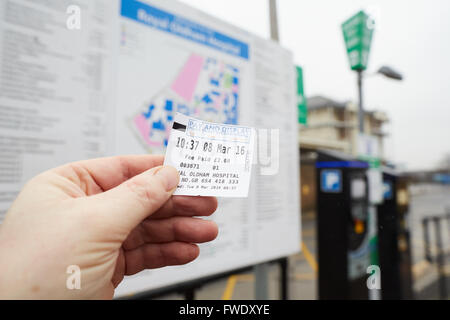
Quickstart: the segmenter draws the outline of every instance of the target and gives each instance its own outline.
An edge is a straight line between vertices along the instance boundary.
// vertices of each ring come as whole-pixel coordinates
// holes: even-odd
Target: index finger
[[[81,186],[84,186],[86,190],[91,190],[102,189],[98,191],[106,191],[119,185],[123,182],[137,175],[154,167],[162,165],[164,161],[164,156],[160,155],[128,155],[94,159],[70,163],[54,169],[52,171],[69,179]],[[89,194],[98,192],[87,192]]]
[[[208,216],[214,213],[218,207],[218,203],[217,198],[213,197],[189,196],[173,196],[157,211],[148,219],[162,219],[169,218],[175,216]]]

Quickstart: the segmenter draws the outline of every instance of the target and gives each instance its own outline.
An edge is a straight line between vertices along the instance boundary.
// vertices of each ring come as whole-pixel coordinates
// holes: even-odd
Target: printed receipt
[[[228,197],[247,197],[249,188],[251,174],[255,132],[253,128],[248,127],[213,123],[200,120],[177,113],[174,120],[169,139],[164,164],[174,166],[180,172],[180,182],[174,194],[179,195]]]

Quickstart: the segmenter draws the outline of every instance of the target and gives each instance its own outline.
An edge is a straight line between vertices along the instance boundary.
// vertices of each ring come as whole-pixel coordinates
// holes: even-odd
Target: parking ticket
[[[179,195],[228,197],[247,197],[250,183],[255,134],[255,130],[250,127],[214,123],[200,120],[177,113],[174,120],[169,139],[164,164],[174,166],[180,174],[180,182],[174,194]]]

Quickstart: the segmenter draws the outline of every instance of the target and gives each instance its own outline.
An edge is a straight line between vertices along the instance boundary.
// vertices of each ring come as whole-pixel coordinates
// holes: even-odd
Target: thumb
[[[174,167],[168,166],[158,166],[133,177],[114,188],[92,197],[91,200],[97,203],[93,206],[103,212],[97,212],[114,227],[118,227],[128,233],[132,230],[143,220],[159,209],[171,196],[175,190],[179,182],[179,176],[178,172]]]

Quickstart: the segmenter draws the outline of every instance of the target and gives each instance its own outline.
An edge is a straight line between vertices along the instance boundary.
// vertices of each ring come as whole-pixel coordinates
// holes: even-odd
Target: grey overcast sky
[[[350,71],[340,27],[341,23],[360,9],[366,9],[375,16],[377,28],[374,34],[368,72],[372,72],[382,65],[388,65],[402,72],[405,77],[404,81],[398,82],[378,76],[369,77],[365,82],[365,107],[372,110],[376,109],[386,111],[391,121],[385,128],[389,134],[385,149],[387,158],[410,169],[425,169],[435,167],[445,154],[450,152],[450,1],[446,0],[299,0],[278,0],[278,12],[280,39],[281,45],[293,51],[295,63],[304,67],[305,89],[307,96],[320,94],[340,101],[351,100],[357,101],[356,75]],[[268,7],[268,0],[183,0],[188,4],[248,31],[267,38],[269,34]]]

